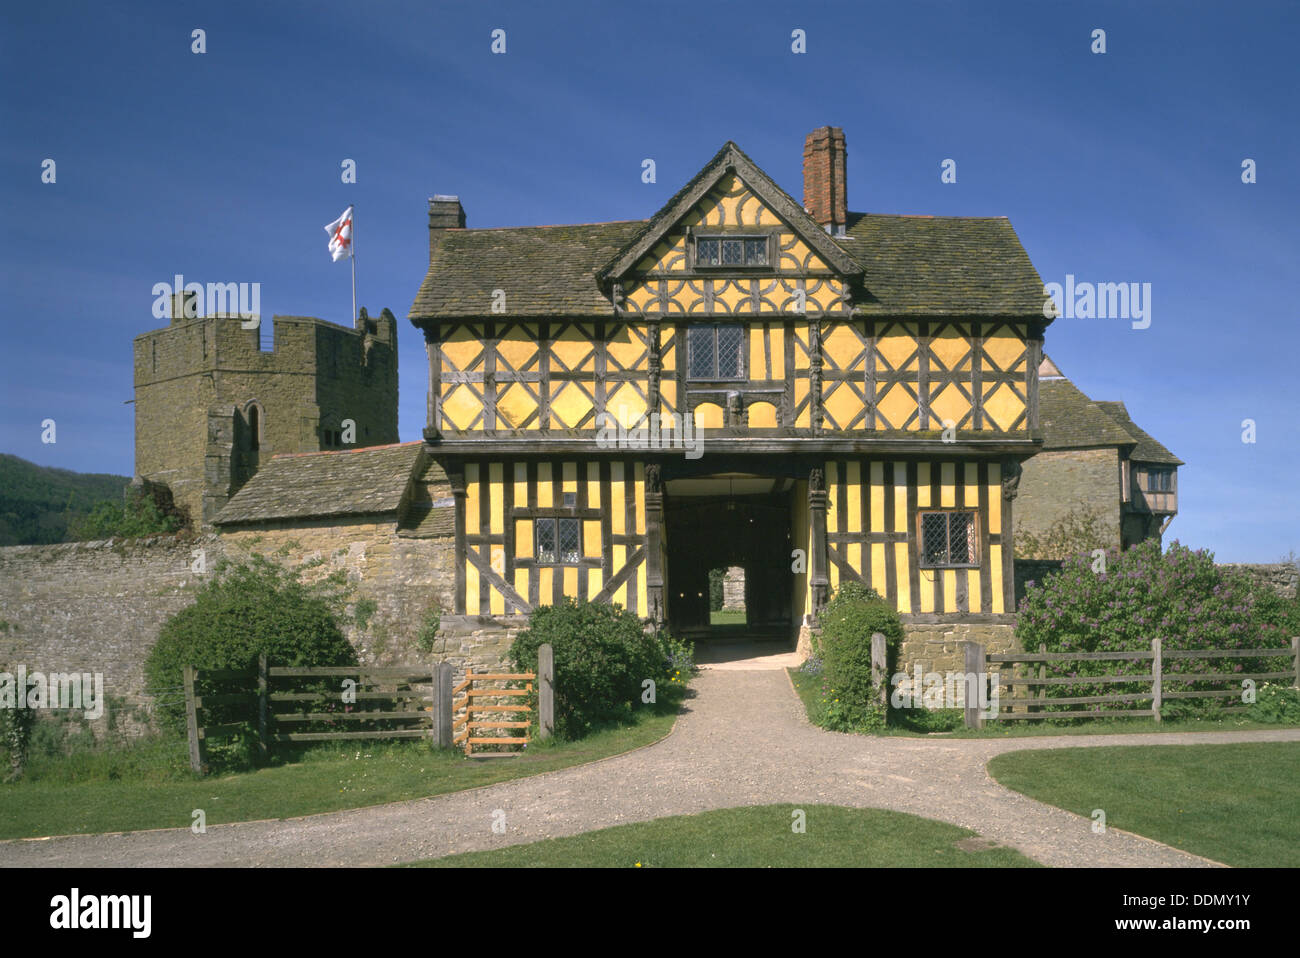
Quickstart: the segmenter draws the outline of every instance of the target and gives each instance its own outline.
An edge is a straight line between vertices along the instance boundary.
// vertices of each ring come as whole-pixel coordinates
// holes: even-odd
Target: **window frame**
[[[1170,467],[1146,467],[1146,482],[1144,492],[1149,493],[1174,493],[1174,478],[1175,470]]]
[[[946,508],[936,509],[929,508],[917,511],[917,524],[916,535],[918,569],[978,569],[982,567],[982,533],[979,509],[965,508]],[[952,538],[951,517],[945,520],[946,561],[938,563],[928,562],[925,544],[925,517],[934,514],[950,517],[957,515],[969,515],[974,532],[974,540],[971,546],[973,561],[952,562]]]
[[[533,561],[537,566],[556,567],[573,567],[580,566],[584,555],[583,544],[583,520],[577,517],[563,516],[537,516],[532,518],[533,528]],[[571,561],[564,559],[561,544],[561,523],[574,523],[577,540],[575,558]],[[540,534],[544,524],[550,524],[554,545],[554,557],[550,560],[542,558]]]
[[[688,382],[729,383],[749,381],[748,359],[749,349],[747,324],[734,322],[693,322],[686,325],[686,378]],[[734,327],[740,330],[741,341],[737,376],[723,376],[719,374],[719,333],[723,327]],[[694,346],[692,332],[698,329],[707,329],[711,331],[712,353],[712,362],[711,375],[697,376],[693,373]]]
[[[691,255],[691,264],[694,269],[708,271],[741,270],[760,270],[773,268],[772,233],[734,232],[692,234],[690,247]],[[719,263],[701,262],[698,251],[698,246],[701,241],[719,243]],[[741,263],[722,263],[723,255],[722,243],[733,241],[741,243]],[[745,244],[750,241],[760,241],[763,245],[763,262],[759,263],[747,261]]]

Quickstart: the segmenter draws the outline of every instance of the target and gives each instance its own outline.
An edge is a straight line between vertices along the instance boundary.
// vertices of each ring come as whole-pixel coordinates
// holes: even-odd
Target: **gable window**
[[[580,521],[575,518],[537,518],[535,522],[535,555],[537,563],[550,564],[575,565],[579,563],[581,556],[581,536]]]
[[[949,511],[945,512],[923,512],[919,514],[921,546],[920,565],[931,568],[979,566],[976,513],[968,511]]]
[[[687,332],[689,378],[693,379],[714,380],[735,380],[745,378],[744,365],[745,339],[744,327],[732,324],[697,324],[690,327]]]
[[[1174,469],[1165,469],[1149,468],[1147,472],[1147,492],[1172,492]]]
[[[737,236],[698,236],[695,241],[695,266],[705,268],[714,268],[740,266],[749,267],[768,265],[768,239],[764,236],[753,237]]]

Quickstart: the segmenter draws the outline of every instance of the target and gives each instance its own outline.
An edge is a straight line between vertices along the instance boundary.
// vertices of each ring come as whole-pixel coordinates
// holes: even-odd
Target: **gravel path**
[[[1115,829],[1094,835],[1090,820],[1031,800],[996,784],[985,771],[987,760],[1002,752],[1046,748],[1300,740],[1300,730],[1037,737],[995,740],[877,738],[824,732],[810,725],[784,671],[768,670],[709,669],[700,674],[672,735],[654,745],[587,765],[438,797],[295,819],[211,826],[203,836],[182,829],[0,842],[0,866],[348,866],[388,864],[559,837],[620,824],[727,807],[775,803],[826,804],[893,809],[964,826],[1050,866],[1207,866],[1215,863]],[[506,834],[491,831],[496,809],[505,813]]]

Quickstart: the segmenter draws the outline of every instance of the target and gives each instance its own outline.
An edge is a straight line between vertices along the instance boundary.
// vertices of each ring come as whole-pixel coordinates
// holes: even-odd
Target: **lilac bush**
[[[1277,642],[1276,632],[1256,616],[1252,584],[1244,574],[1216,566],[1211,552],[1186,548],[1175,540],[1164,553],[1153,539],[1121,553],[1113,549],[1106,554],[1104,572],[1093,572],[1094,557],[1084,551],[1065,561],[1061,570],[1038,583],[1030,582],[1018,610],[1017,636],[1025,652],[1037,652],[1041,643],[1050,652],[1150,651],[1152,639],[1161,638],[1164,652],[1210,648],[1233,649],[1265,648]],[[1285,660],[1253,658],[1165,659],[1162,674],[1281,671],[1287,667]],[[1048,677],[1150,674],[1151,660],[1047,663]],[[1120,684],[1090,684],[1046,686],[1047,697],[1070,697],[1119,692],[1138,693],[1150,690],[1150,681]],[[1166,682],[1166,691],[1225,689],[1223,683]],[[1138,710],[1150,707],[1148,702],[1124,703]],[[1108,704],[1094,707],[1107,710],[1126,707]],[[1212,706],[1216,699],[1189,700]]]

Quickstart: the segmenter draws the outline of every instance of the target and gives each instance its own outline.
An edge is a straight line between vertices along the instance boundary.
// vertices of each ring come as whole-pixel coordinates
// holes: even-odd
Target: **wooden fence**
[[[1086,718],[1149,717],[1160,722],[1162,705],[1167,701],[1202,698],[1239,699],[1244,691],[1240,688],[1190,690],[1177,687],[1200,683],[1218,684],[1251,681],[1288,680],[1300,689],[1300,637],[1292,639],[1290,648],[1163,650],[1160,639],[1152,640],[1150,650],[1122,652],[1047,653],[1042,645],[1038,653],[987,653],[979,643],[966,643],[965,674],[978,676],[981,682],[996,668],[999,686],[1013,693],[1005,697],[999,694],[995,719],[1000,721]],[[1167,667],[1173,661],[1261,659],[1288,657],[1292,663],[1286,671],[1258,672],[1190,672]],[[1142,662],[1143,671],[1136,673],[1104,673],[1097,675],[1047,675],[1049,665],[1072,662]],[[1143,691],[1066,696],[1048,695],[1050,687],[1147,684]],[[970,702],[969,685],[964,718],[968,727],[981,728],[985,717],[978,703]],[[1122,705],[1149,701],[1149,707],[1124,709],[1058,708],[1062,706]],[[1244,713],[1249,706],[1223,707],[1224,713]]]
[[[463,743],[466,756],[473,755],[474,746],[527,746],[527,731],[533,723],[526,717],[533,709],[529,703],[537,677],[536,673],[475,673],[469,669],[464,680],[453,690],[453,694],[464,693],[464,698],[453,702],[453,710],[464,709],[464,715],[453,722],[453,744]],[[495,736],[475,735],[475,730],[524,730],[521,736]],[[484,713],[504,713],[515,720],[484,721],[475,717]],[[512,682],[523,681],[527,683],[524,688],[475,685],[479,683]],[[518,752],[479,752],[481,756],[510,757]],[[506,699],[505,704],[489,703],[486,699]]]
[[[538,672],[522,674],[476,674],[467,670],[467,680],[453,690],[453,666],[445,662],[432,667],[406,666],[290,667],[269,665],[263,654],[255,672],[183,668],[191,768],[200,773],[207,772],[206,742],[253,731],[263,756],[275,745],[329,741],[426,738],[447,749],[464,740],[466,755],[473,755],[473,744],[526,744],[528,737],[470,737],[471,728],[531,728],[531,722],[486,722],[470,719],[472,712],[520,710],[474,703],[465,718],[456,722],[467,726],[460,736],[454,735],[453,716],[456,709],[481,697],[530,695],[533,681],[540,681],[539,736],[548,738],[554,731],[554,672],[551,646],[540,647]],[[475,681],[526,679],[530,683],[526,691],[472,688]],[[453,707],[454,693],[465,690],[473,693]]]

